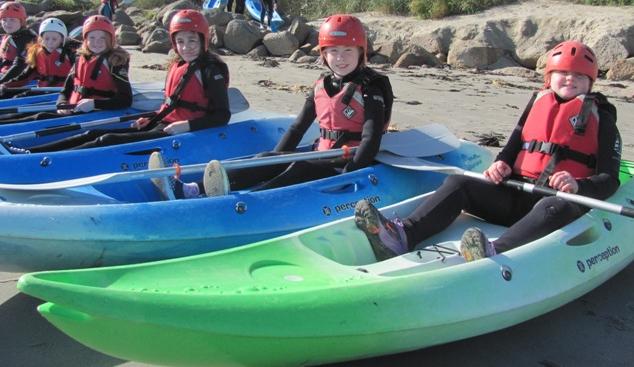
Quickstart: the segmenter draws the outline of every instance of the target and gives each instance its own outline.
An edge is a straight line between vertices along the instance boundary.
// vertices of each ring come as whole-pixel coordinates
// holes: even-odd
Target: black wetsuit
[[[261,1],[262,9],[260,17],[260,21],[263,25],[265,21],[265,16],[268,15],[268,25],[270,28],[272,18],[273,16],[273,5],[277,3],[276,0],[263,0]]]
[[[235,0],[236,5],[235,6],[235,13],[238,14],[243,14],[245,9],[245,0]],[[228,0],[227,7],[227,11],[229,11],[230,12],[233,5],[234,0]]]
[[[227,124],[231,115],[228,98],[226,81],[230,79],[227,64],[218,61],[215,57],[205,55],[200,58],[203,82],[209,102],[206,115],[189,121],[190,131],[194,131]],[[41,145],[36,147],[27,148],[32,152],[56,151],[70,149],[80,149],[113,145],[153,139],[170,135],[162,130],[169,124],[159,121],[145,127],[142,131],[135,128],[102,130],[89,130],[81,134],[69,137],[56,142]],[[221,74],[223,78],[216,77]],[[94,100],[96,104],[100,100]]]
[[[365,113],[361,141],[356,152],[351,160],[339,158],[333,159],[302,161],[289,164],[249,168],[228,172],[231,188],[236,189],[254,188],[258,190],[286,186],[332,176],[365,167],[371,164],[379,149],[386,119],[386,108],[383,102],[385,92],[379,84],[371,83],[363,87],[364,109]],[[316,117],[316,109],[313,91],[307,97],[302,109],[289,129],[278,143],[273,152],[261,154],[266,155],[284,154],[295,151],[306,132],[313,123]],[[358,70],[339,80],[330,74],[324,78],[324,88],[329,96],[333,96],[340,92],[345,83],[357,80],[362,72]]]
[[[410,249],[414,248],[420,241],[443,230],[455,220],[462,210],[492,223],[510,227],[493,243],[498,252],[506,251],[537,239],[571,222],[590,209],[557,197],[544,197],[504,186],[487,183],[476,179],[458,175],[452,175],[422,204],[415,211],[402,221]],[[596,174],[577,181],[579,188],[577,194],[602,199],[609,197],[618,189],[619,183],[618,179],[621,149],[621,140],[616,124],[616,109],[603,95],[596,93],[599,106],[599,149],[596,166]],[[524,121],[520,120],[510,137],[508,143],[495,159],[503,161],[512,167],[522,145],[521,134]]]
[[[21,29],[10,35],[14,42],[17,50],[17,54],[14,60],[10,60],[0,59],[0,67],[10,66],[3,74],[0,74],[0,84],[6,83],[20,74],[26,66],[26,53],[27,45],[35,41],[37,36],[31,29]]]

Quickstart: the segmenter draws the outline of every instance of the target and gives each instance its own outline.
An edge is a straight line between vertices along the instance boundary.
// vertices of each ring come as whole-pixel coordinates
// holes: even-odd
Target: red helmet
[[[319,45],[320,49],[331,46],[353,46],[362,47],[364,56],[367,51],[367,39],[365,30],[360,20],[354,16],[342,14],[336,14],[327,18],[322,24],[319,31]]]
[[[545,71],[546,81],[546,85],[549,86],[549,79],[547,76],[554,71],[562,71],[579,73],[586,75],[594,82],[598,75],[598,65],[595,54],[589,47],[582,43],[577,41],[564,41],[557,45],[548,53]]]
[[[82,38],[85,40],[88,33],[95,30],[100,30],[105,32],[109,34],[113,43],[115,39],[115,31],[114,26],[109,18],[102,15],[94,15],[89,17],[84,21],[83,25],[82,34]]]
[[[177,12],[172,18],[170,22],[169,30],[173,48],[176,49],[176,44],[174,38],[175,34],[180,31],[189,31],[201,34],[203,38],[203,50],[207,52],[210,34],[209,31],[209,25],[204,15],[198,11],[191,9],[185,9]]]
[[[23,5],[17,2],[11,1],[3,3],[0,7],[0,19],[5,18],[15,18],[20,19],[21,23],[25,23],[27,16],[26,11]]]

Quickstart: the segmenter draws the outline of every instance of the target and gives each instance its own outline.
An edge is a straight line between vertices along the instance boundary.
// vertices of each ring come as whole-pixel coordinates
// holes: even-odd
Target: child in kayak
[[[152,118],[141,118],[135,121],[129,129],[93,130],[52,143],[30,148],[30,152],[39,152],[68,149],[80,149],[112,145],[158,138],[227,124],[230,118],[230,114],[227,90],[229,79],[228,67],[219,57],[208,51],[209,27],[205,17],[198,11],[188,9],[178,11],[170,22],[170,35],[176,55],[170,66],[165,87],[165,102]]]
[[[130,83],[128,79],[129,55],[124,49],[116,45],[115,32],[112,22],[107,18],[100,15],[95,15],[86,19],[83,25],[83,42],[81,47],[78,51],[77,61],[66,78],[56,104],[58,108],[56,112],[43,112],[18,118],[10,118],[4,123],[12,123],[61,117],[80,112],[85,113],[98,109],[103,110],[112,110],[130,107],[132,103],[132,92]],[[58,148],[53,142],[49,150],[56,150],[65,149],[64,145]],[[20,153],[19,148],[8,147],[13,153]],[[47,151],[34,147],[32,151]]]
[[[355,220],[358,227],[365,232],[379,261],[413,250],[422,240],[443,230],[451,224],[463,210],[488,222],[509,227],[499,238],[490,242],[478,227],[467,229],[462,236],[460,250],[466,261],[472,261],[523,245],[566,225],[585,213],[589,209],[558,197],[543,197],[499,185],[505,179],[512,178],[570,193],[575,193],[603,200],[617,191],[621,149],[621,140],[616,124],[616,108],[599,92],[590,92],[599,72],[595,53],[584,44],[574,41],[565,41],[554,47],[548,54],[544,78],[544,88],[533,96],[505,146],[483,175],[491,182],[485,182],[462,175],[452,175],[423,203],[406,218],[387,220],[369,201],[359,201],[355,210]]]
[[[0,23],[5,33],[0,42],[0,84],[9,87],[17,87],[25,85],[27,80],[16,83],[7,83],[12,79],[21,73],[26,66],[25,62],[27,47],[30,43],[34,42],[36,38],[36,34],[26,27],[26,20],[27,16],[26,11],[23,5],[17,2],[7,1],[0,6]]]
[[[320,151],[348,146],[359,146],[352,157],[329,160],[316,160],[262,167],[257,167],[233,171],[228,175],[218,161],[210,161],[201,182],[182,183],[179,179],[168,184],[167,179],[155,180],[166,198],[187,198],[202,195],[212,196],[228,194],[230,187],[235,189],[254,188],[259,190],[274,188],[336,175],[343,172],[349,172],[370,165],[379,149],[381,138],[389,123],[393,96],[389,79],[366,66],[367,37],[362,24],[358,18],[348,15],[332,15],[325,20],[319,31],[319,44],[323,60],[330,71],[322,75],[309,95],[295,121],[278,143],[273,152],[268,152],[260,155],[274,155],[294,152],[316,117],[319,121],[321,136],[315,148]],[[160,159],[151,158],[150,168],[160,168]]]
[[[64,23],[60,19],[54,18],[47,18],[40,24],[38,41],[27,48],[26,67],[23,72],[14,78],[8,81],[9,84],[33,80],[37,80],[37,87],[62,87],[71,69],[75,62],[75,54],[77,46],[75,42],[67,42],[67,29]],[[7,91],[4,85],[0,85],[0,93],[4,98],[10,94],[22,96],[37,94],[36,93]]]

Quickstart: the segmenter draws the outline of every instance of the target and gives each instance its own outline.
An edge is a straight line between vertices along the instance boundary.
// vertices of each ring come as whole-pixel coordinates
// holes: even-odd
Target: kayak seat
[[[322,256],[343,265],[359,266],[377,262],[373,251],[364,233],[356,227],[352,221],[343,221],[343,222],[324,228],[319,231],[311,231],[298,236],[303,245]]]

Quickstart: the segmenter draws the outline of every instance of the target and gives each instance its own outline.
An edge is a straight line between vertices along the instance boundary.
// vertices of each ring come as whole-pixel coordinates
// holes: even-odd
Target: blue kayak
[[[0,99],[0,108],[5,108],[36,104],[43,103],[55,103],[58,97],[59,93],[48,93],[46,94],[36,95],[32,96],[20,97],[14,98]]]
[[[248,155],[272,149],[289,125],[293,122],[293,118],[289,117],[258,119],[249,119],[249,115],[237,114],[233,118],[236,122],[223,126],[156,139],[109,146],[86,149],[26,154],[0,155],[0,182],[25,184],[56,181],[110,172],[142,170],[146,168],[149,155],[155,151],[161,151],[170,162],[178,162],[182,165],[205,162],[211,159],[222,159]],[[317,133],[313,131],[308,137],[314,139]]]
[[[357,200],[366,199],[381,207],[392,204],[415,195],[433,190],[444,180],[445,175],[398,168],[388,164],[378,163],[370,167],[332,177],[270,190],[254,191],[235,191],[225,196],[166,201],[161,201],[156,189],[148,178],[56,190],[26,191],[0,189],[0,196],[5,201],[0,203],[0,271],[26,271],[83,267],[135,263],[208,252],[253,242],[350,216]],[[460,141],[456,148],[429,158],[442,163],[480,171],[490,164],[491,156],[489,151],[470,142]],[[209,138],[209,145],[219,147],[218,151],[236,156],[235,148],[246,144],[223,144],[217,133]],[[171,162],[174,153],[169,149],[165,155]],[[200,179],[200,175],[191,175],[184,180]],[[261,126],[274,125],[272,120]],[[235,141],[228,135],[224,141]],[[188,156],[178,158],[184,163]]]
[[[226,7],[227,3],[227,0],[205,0],[203,3],[202,8],[205,9],[211,9],[215,8]]]
[[[260,0],[246,0],[245,3],[246,10],[251,17],[259,22],[261,18],[261,13],[263,9],[262,4]],[[282,26],[284,25],[284,20],[277,11],[273,11],[273,17],[271,21],[271,30],[275,32]],[[268,24],[267,17],[265,17],[265,23]]]

